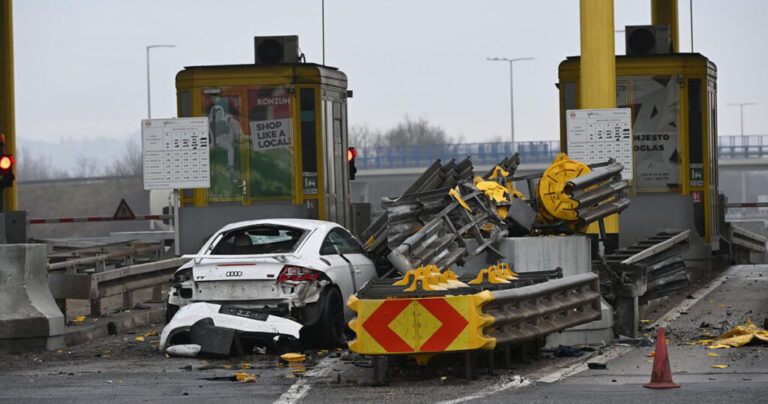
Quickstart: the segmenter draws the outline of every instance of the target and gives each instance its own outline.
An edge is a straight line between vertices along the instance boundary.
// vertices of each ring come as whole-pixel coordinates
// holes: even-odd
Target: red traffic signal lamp
[[[357,153],[354,147],[349,147],[347,152],[347,156],[349,173],[349,179],[354,181],[357,170],[355,166],[355,159],[357,155]]]
[[[15,160],[12,155],[2,154],[0,157],[0,188],[7,188],[12,186],[14,181],[15,177],[13,173],[13,167],[15,163]]]

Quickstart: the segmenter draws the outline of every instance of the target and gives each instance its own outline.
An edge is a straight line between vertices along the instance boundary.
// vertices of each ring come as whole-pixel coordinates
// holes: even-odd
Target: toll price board
[[[142,120],[143,181],[145,190],[168,189],[210,188],[209,126],[207,117],[197,117],[195,118],[183,118]]]
[[[630,108],[617,108],[613,109],[590,109],[566,110],[566,127],[567,149],[569,158],[587,164],[600,163],[612,158],[623,165],[622,179],[630,181],[633,177],[633,153],[632,148],[633,142],[632,133],[631,112]]]

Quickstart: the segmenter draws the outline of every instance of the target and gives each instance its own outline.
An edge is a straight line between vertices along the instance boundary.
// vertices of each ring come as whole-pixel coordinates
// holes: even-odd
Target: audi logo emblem
[[[224,274],[228,277],[239,277],[243,275],[243,272],[241,271],[228,271]]]

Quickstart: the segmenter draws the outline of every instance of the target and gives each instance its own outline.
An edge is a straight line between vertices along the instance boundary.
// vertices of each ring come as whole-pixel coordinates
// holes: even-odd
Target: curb
[[[66,347],[86,343],[98,338],[102,338],[121,333],[140,327],[151,324],[162,324],[165,320],[164,314],[166,309],[161,305],[158,307],[153,307],[148,310],[139,310],[119,313],[105,317],[99,318],[98,322],[93,324],[72,326],[66,326],[63,334]]]

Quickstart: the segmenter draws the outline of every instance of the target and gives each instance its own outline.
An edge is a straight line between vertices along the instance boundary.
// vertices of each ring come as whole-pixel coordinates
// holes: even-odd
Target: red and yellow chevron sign
[[[493,299],[492,294],[486,291],[473,295],[421,298],[411,298],[376,300],[359,299],[351,295],[347,305],[357,313],[357,317],[348,324],[358,337],[349,344],[351,350],[361,354],[409,354],[495,348],[496,339],[483,335],[483,329],[492,323],[494,319],[482,313],[482,306]]]

